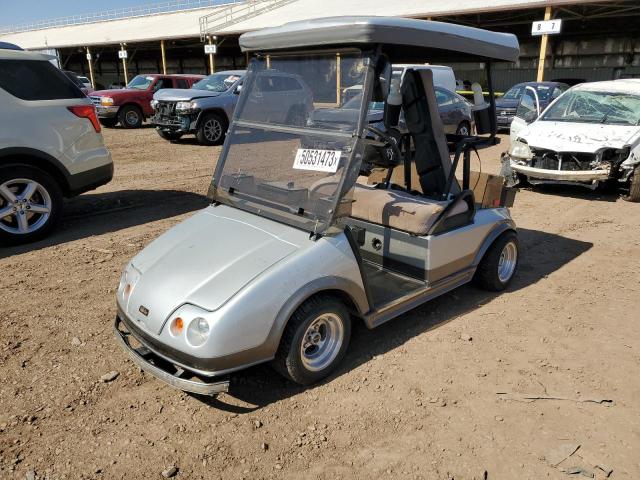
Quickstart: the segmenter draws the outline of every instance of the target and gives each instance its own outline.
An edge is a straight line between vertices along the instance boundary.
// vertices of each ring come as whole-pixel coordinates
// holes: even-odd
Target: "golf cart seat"
[[[398,190],[377,188],[368,185],[356,184],[354,192],[354,201],[352,205],[351,217],[399,230],[418,236],[426,236],[431,228],[451,202],[433,200]],[[467,212],[469,207],[467,203],[463,201],[459,202],[455,201],[451,206],[447,215],[455,215]]]

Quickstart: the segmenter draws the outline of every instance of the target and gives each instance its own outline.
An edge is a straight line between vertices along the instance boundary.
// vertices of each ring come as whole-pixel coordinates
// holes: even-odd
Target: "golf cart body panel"
[[[220,392],[219,376],[272,359],[281,363],[283,354],[301,355],[304,363],[328,345],[339,345],[328,361],[342,357],[347,344],[329,335],[349,335],[348,314],[361,318],[370,329],[424,302],[471,280],[487,252],[508,232],[514,235],[509,244],[517,248],[514,224],[500,194],[492,208],[483,207],[469,187],[470,150],[495,138],[495,118],[491,137],[445,137],[435,94],[432,71],[407,71],[400,86],[406,131],[398,140],[368,124],[369,102],[386,100],[391,77],[391,58],[400,51],[399,64],[446,48],[484,59],[510,60],[517,58],[518,44],[514,36],[432,22],[376,17],[351,17],[298,22],[240,36],[240,46],[246,51],[255,50],[209,190],[213,204],[159,237],[129,263],[119,285],[116,337],[137,364],[176,387],[195,392]],[[372,182],[359,177],[367,145],[394,152],[374,160],[389,170],[386,182]],[[329,109],[341,110],[344,89],[362,85],[362,98],[355,100],[354,114],[329,114]],[[303,384],[328,374],[311,362]],[[404,166],[405,186],[390,183],[394,167]],[[504,289],[516,268],[517,257],[511,257],[505,271]],[[300,315],[338,303],[309,321]],[[460,184],[453,173],[463,157],[463,179]],[[385,110],[383,122],[392,131],[397,124]],[[457,143],[455,159],[451,162],[447,139]],[[206,384],[185,383],[185,372]],[[312,122],[313,113],[321,109],[327,114]],[[141,344],[139,351],[127,341],[131,337]],[[412,187],[410,178],[415,170],[417,177]],[[285,94],[289,103],[277,100]]]

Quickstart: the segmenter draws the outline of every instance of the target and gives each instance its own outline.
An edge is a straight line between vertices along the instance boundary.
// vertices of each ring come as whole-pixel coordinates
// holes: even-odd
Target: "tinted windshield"
[[[155,78],[151,76],[139,75],[131,80],[126,88],[143,90],[147,90]]]
[[[208,76],[194,84],[191,88],[213,92],[225,92],[236,82],[241,78],[240,75],[230,74],[223,74],[221,73]]]
[[[365,85],[366,68],[361,53],[323,54],[318,53],[267,57],[252,60],[234,116],[227,143],[219,161],[214,178],[214,195],[219,201],[319,233],[328,227],[337,210],[351,209],[345,194],[357,179],[361,157],[356,150],[356,137],[362,94],[352,97],[351,109],[345,111],[343,96],[350,87]]]
[[[516,85],[508,90],[501,98],[511,100],[519,100],[521,97],[524,91],[525,87],[524,85]]]
[[[547,121],[582,122],[609,124],[640,125],[640,95],[627,93],[574,90],[566,93],[546,110],[541,119]]]

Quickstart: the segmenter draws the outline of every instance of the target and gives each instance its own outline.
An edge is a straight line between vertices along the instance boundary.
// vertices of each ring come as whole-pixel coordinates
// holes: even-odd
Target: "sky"
[[[167,3],[156,0],[0,0],[0,26],[4,26],[27,23],[61,17],[66,17],[71,15],[92,13],[128,7],[158,3]]]

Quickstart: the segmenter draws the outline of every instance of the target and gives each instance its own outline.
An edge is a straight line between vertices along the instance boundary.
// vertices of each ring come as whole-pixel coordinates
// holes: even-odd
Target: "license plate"
[[[303,149],[298,149],[296,155],[293,166],[294,169],[318,171],[332,173],[336,173],[339,163],[340,157],[342,152],[339,150]]]

